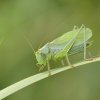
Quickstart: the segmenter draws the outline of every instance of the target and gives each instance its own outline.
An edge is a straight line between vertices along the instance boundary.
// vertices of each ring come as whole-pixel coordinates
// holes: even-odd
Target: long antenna
[[[29,41],[29,40],[25,35],[24,38],[27,42],[31,48],[34,52],[35,54],[35,51],[32,45],[31,41]]]

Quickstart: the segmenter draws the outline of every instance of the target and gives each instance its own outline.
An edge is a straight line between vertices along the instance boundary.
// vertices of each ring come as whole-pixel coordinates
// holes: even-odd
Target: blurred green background
[[[89,49],[90,52],[91,50],[92,55],[99,55],[100,47],[100,33],[99,35],[100,29],[100,1],[98,0],[0,0],[0,39],[4,39],[3,43],[0,46],[0,89],[2,89],[12,84],[25,78],[38,73],[38,69],[35,64],[36,64],[36,60],[32,50],[28,44],[24,37],[25,36],[31,41],[35,50],[42,46],[46,43],[50,41],[63,34],[64,32],[72,30],[72,29],[74,25],[78,25],[79,27],[83,24],[87,27],[91,28],[93,32],[93,44]],[[70,69],[72,70],[65,71],[61,73],[38,82],[27,87],[11,95],[4,99],[5,100],[100,100],[100,63],[96,61],[96,63],[89,64],[81,67]],[[72,63],[82,60],[83,53],[81,53],[70,57],[70,59]],[[51,66],[56,66],[52,62]]]

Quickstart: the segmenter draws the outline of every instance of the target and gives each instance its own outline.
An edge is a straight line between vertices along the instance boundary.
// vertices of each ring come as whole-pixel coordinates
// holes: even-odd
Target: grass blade
[[[48,71],[43,72],[29,77],[18,82],[16,82],[16,83],[9,86],[5,88],[0,91],[0,99],[2,99],[20,90],[26,87],[27,86],[28,86],[45,78],[48,77]],[[95,62],[100,61],[100,57],[97,57],[92,60],[84,61],[74,64],[74,67],[67,66],[67,67],[56,68],[51,70],[51,75],[53,75],[61,72],[72,68],[87,64]]]

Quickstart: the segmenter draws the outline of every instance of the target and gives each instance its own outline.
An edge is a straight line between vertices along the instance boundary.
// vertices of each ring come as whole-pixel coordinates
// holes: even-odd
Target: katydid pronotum
[[[49,62],[51,59],[55,61],[57,61],[59,58],[64,66],[63,59],[65,56],[69,66],[73,66],[72,65],[69,60],[69,56],[80,52],[83,51],[84,53],[84,60],[88,59],[86,57],[86,48],[91,45],[91,41],[88,40],[92,37],[92,33],[91,29],[87,28],[83,25],[79,28],[76,26],[74,26],[73,30],[63,34],[63,35],[55,39],[51,42],[49,42],[46,44],[41,48],[36,51],[34,51],[34,48],[33,50],[35,54],[37,62],[38,62],[37,65],[40,65],[40,69],[38,70],[42,70],[46,65],[47,67],[49,76],[50,75],[51,75],[50,69],[50,65]],[[33,48],[32,46],[29,41],[28,41],[31,47]]]

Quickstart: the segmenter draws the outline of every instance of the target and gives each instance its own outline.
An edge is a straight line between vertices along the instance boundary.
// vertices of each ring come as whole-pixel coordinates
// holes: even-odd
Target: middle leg
[[[48,76],[51,76],[50,65],[48,60],[47,59],[47,64],[48,74],[49,72]]]
[[[66,55],[66,59],[69,66],[73,67],[74,66],[70,63],[67,53]]]

